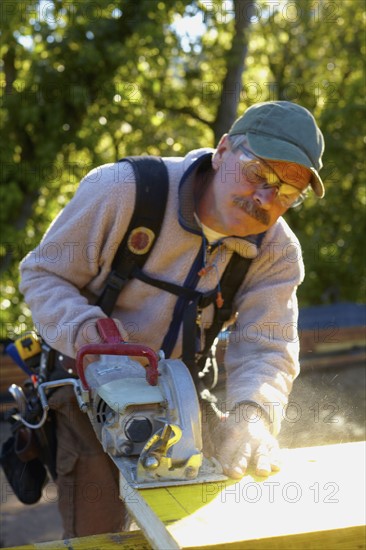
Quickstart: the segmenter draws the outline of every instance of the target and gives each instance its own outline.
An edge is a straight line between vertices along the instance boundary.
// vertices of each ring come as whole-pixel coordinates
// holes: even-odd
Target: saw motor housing
[[[202,444],[200,410],[196,389],[188,369],[181,360],[166,360],[160,353],[160,361],[156,353],[144,346],[138,346],[122,342],[118,332],[119,342],[112,342],[109,334],[109,343],[83,346],[78,355],[77,366],[84,393],[87,389],[89,393],[86,410],[98,438],[104,449],[119,466],[128,460],[130,473],[139,483],[165,479],[170,480],[190,480],[197,477],[202,461]],[[85,355],[98,355],[97,360],[84,367],[83,362]],[[148,367],[144,367],[132,356],[150,360]]]

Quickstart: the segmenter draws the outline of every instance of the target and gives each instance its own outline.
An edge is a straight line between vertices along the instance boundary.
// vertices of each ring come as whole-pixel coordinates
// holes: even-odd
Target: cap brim
[[[246,135],[250,146],[254,153],[260,157],[271,160],[275,160],[294,163],[304,166],[309,169],[312,173],[310,184],[316,195],[321,198],[325,195],[325,191],[323,183],[317,171],[313,166],[309,158],[301,149],[289,142],[276,139],[271,136],[267,136],[262,134],[256,134],[248,132]]]
[[[312,177],[310,182],[311,186],[315,193],[319,198],[323,198],[325,194],[325,190],[324,185],[317,171],[312,167],[310,167],[310,169],[312,173]]]

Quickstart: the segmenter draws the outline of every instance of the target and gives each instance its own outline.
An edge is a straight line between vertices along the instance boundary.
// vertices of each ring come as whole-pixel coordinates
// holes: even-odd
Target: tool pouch
[[[22,462],[28,462],[36,458],[39,458],[40,454],[39,444],[38,443],[34,432],[25,426],[21,426],[14,434],[14,449],[17,456]]]
[[[2,446],[0,458],[0,463],[7,479],[17,498],[24,504],[33,504],[39,501],[41,497],[43,488],[47,479],[47,471],[38,456],[39,449],[34,434],[27,428],[20,426],[14,433]]]

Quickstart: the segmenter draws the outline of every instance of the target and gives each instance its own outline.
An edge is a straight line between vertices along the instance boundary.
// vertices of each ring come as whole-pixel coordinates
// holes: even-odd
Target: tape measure
[[[33,368],[39,364],[40,357],[41,351],[41,342],[37,334],[33,331],[27,331],[19,336],[14,342],[14,345],[18,354],[20,358],[27,367]]]

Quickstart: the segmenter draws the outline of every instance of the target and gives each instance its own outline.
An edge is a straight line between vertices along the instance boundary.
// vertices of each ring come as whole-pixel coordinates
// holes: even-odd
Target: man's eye
[[[276,188],[278,190],[280,189],[280,185],[271,183],[267,181],[264,181],[263,186],[262,184],[263,189],[271,189]]]

